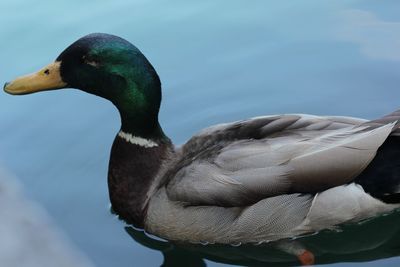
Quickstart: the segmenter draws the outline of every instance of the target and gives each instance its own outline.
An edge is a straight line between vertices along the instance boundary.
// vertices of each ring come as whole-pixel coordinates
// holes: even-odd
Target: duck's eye
[[[90,65],[94,67],[98,67],[99,65],[99,64],[96,60],[88,58],[85,56],[82,57],[84,63],[88,65]]]
[[[48,69],[44,70],[44,74],[47,75],[51,74],[50,73],[50,71],[51,70]]]

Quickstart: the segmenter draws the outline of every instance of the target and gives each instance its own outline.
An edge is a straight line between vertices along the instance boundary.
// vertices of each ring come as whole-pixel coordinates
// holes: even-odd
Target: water
[[[139,47],[152,63],[162,79],[164,96],[160,117],[164,130],[177,144],[181,144],[197,131],[209,125],[265,114],[288,113],[308,113],[324,115],[346,115],[373,119],[400,107],[400,46],[400,21],[398,17],[400,2],[392,0],[383,3],[375,1],[222,1],[218,0],[190,1],[177,0],[167,1],[132,1],[122,0],[62,1],[5,0],[0,3],[2,14],[0,18],[0,81],[4,82],[22,74],[36,70],[53,60],[68,45],[80,37],[92,32],[108,32],[124,37]],[[7,166],[23,181],[30,196],[42,203],[75,244],[80,248],[99,266],[159,266],[163,260],[163,254],[135,242],[124,230],[124,224],[110,213],[106,177],[110,146],[119,126],[119,118],[115,108],[106,101],[75,90],[65,90],[19,97],[0,94],[0,164]],[[400,258],[394,257],[361,265],[394,266],[400,264]],[[207,266],[222,266],[222,264],[207,260]],[[177,253],[182,260],[193,254]],[[383,258],[396,255],[394,251]],[[348,265],[338,262],[335,266]]]

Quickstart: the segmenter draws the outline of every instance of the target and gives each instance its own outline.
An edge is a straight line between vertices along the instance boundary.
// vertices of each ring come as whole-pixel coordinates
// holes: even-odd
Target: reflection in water
[[[217,262],[245,266],[263,266],[267,265],[276,266],[294,266],[299,265],[297,258],[282,251],[277,247],[282,247],[282,244],[286,245],[301,244],[315,255],[315,264],[323,264],[339,262],[363,262],[392,257],[400,255],[400,212],[398,211],[390,214],[384,215],[355,224],[345,225],[335,230],[330,231],[326,230],[319,233],[290,240],[286,240],[279,243],[273,242],[267,244],[234,246],[216,245],[174,244],[170,242],[154,239],[143,232],[130,227],[125,227],[128,234],[138,243],[148,248],[160,251],[164,257],[163,267],[171,267],[190,266],[197,267],[206,266],[205,259]]]

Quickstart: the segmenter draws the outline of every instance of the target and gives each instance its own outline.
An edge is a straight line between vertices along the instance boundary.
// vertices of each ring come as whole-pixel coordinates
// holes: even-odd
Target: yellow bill
[[[17,95],[28,94],[41,91],[63,88],[68,85],[62,80],[60,73],[60,68],[61,62],[57,61],[50,64],[43,68],[39,71],[35,73],[17,78],[10,83],[6,83],[4,87],[4,91],[10,94]]]

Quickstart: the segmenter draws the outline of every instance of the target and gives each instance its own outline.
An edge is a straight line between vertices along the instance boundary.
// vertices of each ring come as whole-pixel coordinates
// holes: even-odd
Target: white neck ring
[[[157,147],[158,145],[157,143],[151,140],[136,136],[135,136],[130,133],[126,133],[121,130],[118,134],[119,137],[123,139],[127,142],[143,147],[149,148],[153,147]]]

